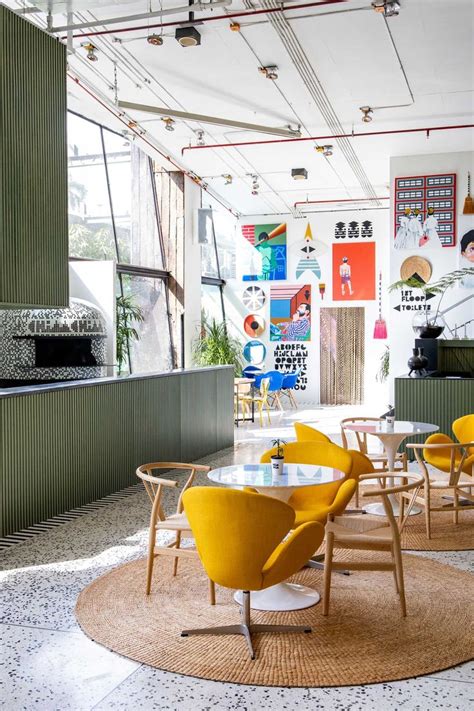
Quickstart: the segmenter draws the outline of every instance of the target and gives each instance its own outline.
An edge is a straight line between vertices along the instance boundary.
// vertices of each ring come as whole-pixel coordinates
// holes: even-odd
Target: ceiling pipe
[[[133,22],[139,20],[146,20],[150,18],[159,17],[166,15],[172,15],[184,13],[188,15],[187,21],[192,22],[194,18],[188,16],[198,11],[204,11],[219,7],[227,7],[232,4],[232,0],[211,0],[211,2],[204,3],[200,2],[193,4],[193,11],[189,13],[189,5],[170,8],[138,14],[90,21],[86,22],[53,27],[49,31],[52,33],[67,31],[71,31],[93,27],[115,24],[122,24],[128,22]]]
[[[197,20],[198,24],[223,20],[231,20],[237,18],[241,18],[285,12],[321,6],[345,3],[350,0],[321,0],[318,2],[295,4],[288,6],[282,5],[277,8],[262,8],[257,10],[236,12],[213,16],[204,17]],[[73,34],[73,38],[84,38],[103,35],[114,34],[144,30],[158,29],[170,27],[185,26],[190,23],[180,21],[165,22],[167,23],[151,24],[123,28],[103,30],[99,31]],[[62,36],[62,40],[67,39],[67,36]],[[102,20],[102,25],[106,22]]]
[[[377,197],[357,198],[354,199],[350,198],[337,199],[319,200],[314,200],[298,201],[294,203],[294,209],[302,209],[298,206],[305,205],[319,204],[350,203],[355,203],[371,201],[377,201],[388,200],[391,198],[388,196],[381,197]]]
[[[474,124],[439,126],[406,129],[397,129],[380,131],[362,132],[355,132],[344,134],[339,134],[316,136],[282,139],[270,139],[254,141],[246,141],[230,143],[214,144],[208,144],[204,146],[187,146],[181,149],[182,156],[185,151],[192,150],[215,149],[259,145],[302,142],[305,141],[321,141],[330,139],[357,138],[375,136],[417,133],[421,132],[426,133],[427,139],[431,132],[447,130],[470,129],[474,128]]]
[[[103,101],[92,91],[76,76],[68,71],[66,76],[77,85],[118,120],[130,131],[147,145],[171,164],[177,171],[181,172],[209,194],[229,212],[239,219],[240,214],[227,205],[215,194],[208,190],[200,177],[180,166],[171,156],[167,155],[160,149],[146,138],[143,134],[132,125],[130,125],[131,122],[124,119],[124,113],[116,111],[109,106],[105,101]]]

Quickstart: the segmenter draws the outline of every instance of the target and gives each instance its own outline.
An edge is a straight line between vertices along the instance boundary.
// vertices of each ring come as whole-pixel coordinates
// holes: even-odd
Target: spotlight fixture
[[[233,32],[239,32],[241,27],[239,23],[235,22],[231,22],[229,26],[229,29]]]
[[[308,173],[306,169],[304,168],[296,168],[291,170],[291,175],[294,180],[306,180],[308,177]]]
[[[252,187],[251,194],[254,195],[258,195],[259,185],[258,180],[258,176],[255,174],[248,174],[252,179]]]
[[[154,46],[159,46],[163,45],[163,40],[162,36],[154,33],[155,34],[152,34],[148,35],[147,40],[148,43]]]
[[[362,106],[364,107],[359,107],[363,115],[362,117],[362,121],[366,123],[368,123],[372,121],[372,116],[373,110],[371,107],[367,106]]]
[[[233,178],[231,174],[223,174],[222,176],[225,180],[225,185],[227,185],[232,184],[233,180]]]
[[[266,66],[262,66],[258,68],[258,71],[266,77],[267,79],[274,80],[278,79],[278,72],[277,74],[278,67],[275,65],[270,65]]]
[[[187,27],[180,27],[176,29],[175,34],[175,38],[182,47],[189,47],[196,46],[201,44],[201,36],[194,26],[189,26]]]
[[[204,135],[204,131],[202,130],[198,130],[194,133],[196,133],[197,139],[197,145],[199,146],[203,146],[207,144],[205,144]]]
[[[401,3],[397,0],[377,0],[374,2],[372,2],[372,6],[375,11],[379,13],[383,13],[385,18],[396,16],[398,16],[401,8]]]
[[[326,145],[318,146],[314,149],[319,153],[320,153],[326,157],[333,155],[333,145],[328,144]]]
[[[175,130],[174,126],[174,122],[175,123],[173,119],[169,117],[163,117],[160,119],[164,122],[166,130],[171,132]]]
[[[97,47],[93,45],[93,44],[89,42],[89,43],[82,45],[87,52],[86,56],[88,60],[93,61],[93,62],[98,61],[97,51]]]

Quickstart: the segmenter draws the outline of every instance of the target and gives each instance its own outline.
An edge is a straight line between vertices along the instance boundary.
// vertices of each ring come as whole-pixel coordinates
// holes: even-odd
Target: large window
[[[227,279],[235,278],[235,265],[236,261],[235,248],[235,238],[236,222],[232,215],[222,210],[221,206],[209,195],[205,194],[199,216],[199,240],[201,244],[201,308],[204,316],[209,320],[226,321],[225,298],[225,285]]]
[[[139,311],[141,319],[135,320],[128,318],[126,324],[130,329],[125,338],[125,347],[120,349],[125,359],[121,364],[121,372],[146,372],[172,369],[171,337],[168,302],[168,282],[151,159],[124,136],[111,131],[71,112],[68,117],[69,177],[69,252],[71,258],[102,260],[111,258],[117,262],[117,297],[126,298],[126,302]]]

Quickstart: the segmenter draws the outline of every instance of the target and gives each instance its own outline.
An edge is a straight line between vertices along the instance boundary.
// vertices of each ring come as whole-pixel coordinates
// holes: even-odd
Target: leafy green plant
[[[388,345],[385,345],[385,349],[382,354],[380,358],[380,362],[379,369],[376,375],[376,380],[381,383],[385,382],[389,376],[390,356],[390,349]]]
[[[435,283],[424,282],[412,277],[407,280],[398,280],[389,286],[389,293],[404,288],[416,288],[421,290],[425,297],[425,312],[428,320],[428,311],[426,311],[426,301],[428,295],[439,295],[439,301],[434,315],[430,314],[429,321],[436,321],[439,313],[442,300],[447,290],[463,280],[467,277],[474,276],[474,267],[467,267],[462,269],[456,270],[446,274]]]
[[[203,366],[218,365],[233,365],[236,377],[241,374],[243,362],[242,359],[242,344],[238,339],[231,336],[228,332],[224,322],[217,323],[214,318],[210,323],[204,313],[202,317],[200,330],[192,345],[193,362],[197,365]]]
[[[271,441],[272,446],[276,448],[276,454],[272,456],[279,458],[283,458],[284,456],[284,447],[287,443],[283,440],[279,438],[278,438]]]
[[[130,341],[138,341],[140,337],[135,327],[136,324],[144,321],[143,309],[135,303],[133,294],[128,295],[120,295],[116,297],[116,349],[118,369],[118,373],[121,374],[123,367],[127,361],[128,348]]]

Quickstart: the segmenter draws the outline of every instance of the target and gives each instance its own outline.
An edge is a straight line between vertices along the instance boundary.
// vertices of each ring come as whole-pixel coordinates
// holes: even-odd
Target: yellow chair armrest
[[[355,492],[357,487],[357,481],[354,479],[348,479],[343,482],[340,487],[332,504],[328,509],[328,514],[341,515],[347,507]]]
[[[300,526],[291,532],[287,539],[280,543],[270,556],[262,570],[262,589],[272,586],[288,578],[302,568],[320,546],[324,537],[324,528],[321,524],[314,522],[309,522]]]

